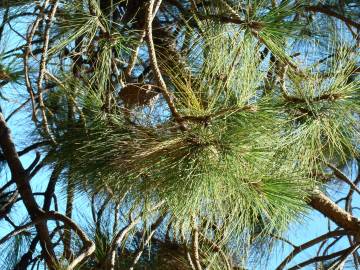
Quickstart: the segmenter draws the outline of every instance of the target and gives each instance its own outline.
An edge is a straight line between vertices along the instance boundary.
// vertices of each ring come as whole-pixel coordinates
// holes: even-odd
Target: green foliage
[[[168,74],[175,88],[174,93],[178,99],[177,103],[179,107],[185,115],[202,116],[213,114],[228,114],[232,110],[240,109],[257,96],[257,92],[262,82],[260,79],[264,76],[264,72],[260,68],[260,56],[256,53],[259,49],[254,40],[250,36],[239,33],[230,28],[228,32],[216,27],[214,28],[209,28],[207,35],[194,41],[193,49],[190,53],[190,61],[195,60],[191,65],[192,74],[184,73],[175,68],[168,68]]]
[[[174,46],[170,49],[155,44],[159,68],[146,47],[141,46],[141,36],[149,43],[149,36],[143,36],[145,20],[139,16],[145,7],[140,5],[128,21],[116,23],[102,10],[98,0],[85,1],[61,1],[50,36],[55,40],[47,53],[48,63],[43,82],[44,89],[53,80],[47,92],[35,92],[35,106],[42,97],[45,103],[37,112],[41,123],[36,123],[35,140],[48,141],[54,137],[53,143],[41,148],[46,154],[43,164],[61,163],[69,170],[68,182],[75,185],[76,190],[92,195],[109,193],[116,204],[126,193],[127,199],[124,208],[140,209],[144,228],[151,215],[145,209],[148,204],[163,201],[165,206],[161,213],[171,215],[170,225],[179,256],[173,256],[164,242],[146,248],[152,259],[141,259],[138,265],[155,267],[162,260],[161,255],[175,257],[182,266],[187,242],[191,243],[195,228],[199,229],[201,262],[214,269],[223,269],[226,262],[219,251],[224,250],[231,257],[234,253],[239,259],[238,265],[246,265],[246,260],[253,250],[272,246],[275,237],[282,234],[291,223],[302,219],[307,210],[307,201],[313,190],[321,185],[314,176],[324,171],[327,163],[344,163],[350,158],[357,157],[359,141],[359,98],[360,83],[355,74],[359,60],[358,49],[329,38],[319,41],[320,35],[310,39],[309,35],[330,28],[327,24],[318,24],[311,16],[304,18],[302,1],[240,1],[193,1],[191,9],[180,16],[169,19],[166,8],[160,10],[153,24],[154,42]],[[78,269],[89,269],[102,266],[106,260],[116,230],[110,232],[110,221],[102,227],[91,226],[88,231],[96,245],[94,255]],[[156,98],[147,103],[130,105],[120,97],[127,85],[139,89],[150,89]],[[0,67],[0,80],[13,82],[20,80],[23,72],[3,63]],[[291,46],[300,40],[305,45],[299,53],[302,62],[295,60]],[[9,261],[13,264],[23,252],[20,248],[23,238],[14,239],[16,254]],[[130,264],[134,254],[122,254],[125,259],[117,264],[117,268]],[[125,72],[133,55],[138,61],[130,75]],[[159,71],[165,79],[167,89],[158,86]],[[310,44],[314,44],[315,57],[308,58]],[[166,29],[158,26],[167,20],[176,25],[176,29],[169,23]],[[116,12],[130,8],[120,1],[123,5]],[[126,244],[122,243],[123,250],[128,251]],[[35,90],[36,81],[30,78]],[[34,56],[29,62],[38,62]]]
[[[286,153],[298,160],[304,168],[312,169],[322,162],[335,161],[345,162],[350,157],[356,156],[359,134],[359,125],[358,121],[359,105],[359,90],[360,86],[359,82],[350,79],[356,66],[356,62],[352,53],[343,47],[334,52],[335,56],[328,61],[324,71],[313,71],[304,78],[295,74],[289,75],[290,79],[288,82],[289,86],[284,90],[284,100],[286,107],[284,110],[290,120],[292,116],[293,118],[287,129],[288,135],[284,137],[284,141],[282,147],[289,148],[290,153]]]
[[[18,63],[15,58],[10,61],[4,61],[2,56],[0,53],[0,82],[18,82],[23,78],[22,73],[23,75],[23,71],[17,67]]]
[[[175,125],[168,123],[160,123],[156,126],[136,126],[128,123],[121,113],[105,113],[101,111],[102,103],[101,95],[90,89],[82,86],[76,88],[70,79],[69,87],[74,90],[62,92],[61,96],[67,93],[75,93],[78,103],[77,107],[81,108],[83,120],[73,123],[58,124],[54,132],[58,143],[55,159],[66,160],[79,180],[78,186],[83,186],[85,182],[96,190],[108,185],[119,194],[130,190],[135,200],[141,202],[144,197],[159,200],[165,200],[169,210],[175,217],[178,230],[191,231],[190,218],[196,215],[199,220],[206,219],[205,231],[214,224],[222,228],[222,237],[225,244],[234,235],[242,234],[249,239],[241,243],[246,246],[254,235],[258,223],[265,218],[266,224],[258,236],[267,235],[276,231],[283,231],[292,220],[305,210],[305,198],[315,183],[308,176],[283,165],[283,157],[277,158],[273,149],[281,139],[279,126],[282,121],[268,103],[263,101],[252,105],[246,105],[252,98],[256,99],[257,89],[262,82],[257,61],[252,61],[258,56],[253,43],[246,39],[239,43],[219,38],[220,47],[212,46],[207,53],[210,65],[199,71],[195,88],[187,87],[186,83],[175,77],[174,82],[175,91],[183,111],[192,112],[195,118],[189,125],[189,130],[185,132],[177,131]],[[239,72],[228,73],[228,80],[219,80],[213,77],[228,63],[238,55],[230,54],[227,58],[223,54],[216,63],[214,53],[224,47],[224,43],[230,45],[228,49],[242,52],[239,63],[233,66]],[[204,123],[203,117],[210,117]],[[244,246],[238,244],[239,250]]]

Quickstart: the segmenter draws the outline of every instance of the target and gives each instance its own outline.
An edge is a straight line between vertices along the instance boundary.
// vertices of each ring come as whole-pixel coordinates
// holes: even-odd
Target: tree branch
[[[353,247],[349,247],[349,248],[341,250],[342,251],[335,252],[331,254],[322,256],[317,256],[312,258],[308,260],[298,264],[288,269],[289,270],[295,270],[300,269],[308,265],[312,264],[316,262],[321,262],[335,258],[343,255],[349,253],[349,251],[353,250]]]
[[[344,210],[336,204],[329,198],[325,194],[318,190],[316,190],[310,198],[308,204],[318,211],[320,212],[340,227],[344,229],[353,234],[358,235],[360,231],[360,220],[356,218],[349,213]]]
[[[51,212],[43,212],[43,214],[42,218],[44,218],[50,220],[58,220],[64,223],[65,226],[72,229],[75,233],[79,236],[83,243],[83,248],[81,253],[68,265],[67,270],[72,270],[80,263],[86,258],[92,254],[95,250],[95,244],[89,239],[84,231],[71,219],[66,216],[54,211],[49,211]]]
[[[58,1],[54,1],[51,8],[50,13],[47,20],[44,33],[44,45],[42,49],[42,51],[40,63],[40,68],[37,82],[38,90],[38,97],[39,105],[41,110],[43,122],[43,126],[46,133],[51,139],[51,141],[55,144],[56,142],[49,129],[46,113],[46,110],[43,99],[43,81],[45,76],[47,60],[48,58],[48,51],[50,36],[50,29],[57,10],[58,5]],[[45,18],[45,13],[44,16]]]
[[[175,119],[179,124],[182,130],[186,130],[186,128],[183,120],[176,108],[170,93],[167,88],[166,84],[163,78],[158,65],[155,49],[152,34],[152,22],[154,17],[153,12],[155,0],[150,0],[147,13],[146,20],[146,38],[147,44],[149,51],[149,56],[152,68],[158,85],[161,92],[162,92],[163,96],[167,103],[172,114]],[[160,4],[161,0],[157,3]]]
[[[140,258],[146,246],[149,245],[150,242],[156,230],[161,224],[163,221],[165,217],[165,215],[161,215],[151,226],[150,231],[146,240],[141,243],[140,247],[137,251],[131,267],[130,266],[129,270],[134,270],[135,265],[136,265]]]
[[[193,218],[193,223],[192,240],[192,244],[193,254],[195,262],[196,269],[198,270],[202,270],[202,267],[200,262],[199,249],[199,233],[195,218]]]
[[[318,5],[316,6],[307,6],[305,7],[305,11],[321,13],[339,19],[347,24],[356,28],[359,30],[360,30],[360,23],[354,21],[332,10],[327,6],[323,5]]]
[[[324,234],[305,243],[295,247],[291,253],[284,259],[276,269],[277,270],[282,270],[296,255],[304,250],[313,246],[323,241],[333,237],[338,236],[346,235],[348,231],[344,230],[335,230],[337,231],[332,231]]]
[[[28,181],[28,175],[22,164],[20,160],[14,144],[11,138],[10,131],[6,124],[4,117],[2,113],[0,113],[0,146],[3,152],[5,158],[11,172],[12,178],[16,185],[20,195],[29,214],[33,222],[35,220],[39,217],[40,210],[34,198],[30,184]],[[51,240],[49,236],[49,232],[47,226],[45,222],[41,222],[35,226],[38,233],[41,246],[43,250],[45,259],[50,269],[54,268],[56,260],[55,254],[53,250]]]
[[[334,165],[329,163],[327,164],[334,172],[335,176],[346,183],[359,194],[360,194],[360,190],[345,174]]]

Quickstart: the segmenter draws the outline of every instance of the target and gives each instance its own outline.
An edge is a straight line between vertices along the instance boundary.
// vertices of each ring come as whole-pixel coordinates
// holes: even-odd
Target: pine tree
[[[309,266],[319,269],[342,269],[347,266],[360,270],[359,241],[360,221],[356,216],[359,174],[355,180],[348,176],[347,168],[359,169],[360,55],[360,4],[356,1],[301,1],[169,0],[69,1],[63,0],[25,1],[8,0],[0,2],[0,98],[4,112],[0,112],[0,156],[3,182],[0,191],[0,223],[5,225],[0,241],[5,269],[103,269],[107,270],[124,269],[268,269],[272,250],[282,244],[291,245],[293,250],[276,269],[298,269]],[[293,245],[283,236],[291,225],[304,220],[312,210],[320,211],[329,221],[329,232],[301,245]],[[292,262],[295,256],[310,247],[317,247],[319,253],[302,262]],[[346,191],[344,198],[334,202],[328,190]],[[17,209],[27,212],[25,219],[14,221]],[[21,156],[34,159],[28,166]],[[33,182],[41,178],[41,184],[35,187]],[[347,241],[345,248],[335,245]],[[11,136],[10,127],[17,135]]]

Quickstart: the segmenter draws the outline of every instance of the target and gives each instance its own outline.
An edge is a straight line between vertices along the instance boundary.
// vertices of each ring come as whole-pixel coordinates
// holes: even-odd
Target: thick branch
[[[28,175],[21,162],[10,135],[10,130],[7,126],[4,117],[2,113],[0,113],[0,146],[2,150],[12,175],[12,178],[16,185],[20,195],[29,214],[32,220],[35,220],[39,217],[40,211],[38,206],[33,195],[31,187],[28,181]],[[49,236],[49,232],[47,226],[45,222],[41,222],[35,226],[39,236],[40,242],[44,255],[46,261],[50,269],[54,268],[54,263],[56,258],[52,246],[51,240]]]
[[[62,222],[76,233],[82,241],[84,246],[82,252],[68,265],[67,270],[72,270],[81,262],[95,251],[95,244],[89,239],[84,231],[72,220],[64,215],[54,211],[47,212],[41,211],[41,215],[37,217],[31,222],[19,227],[10,233],[5,236],[0,240],[0,245],[6,241],[10,238],[26,230],[34,225],[39,224],[47,220],[53,220]]]
[[[323,214],[332,221],[340,227],[346,230],[351,233],[358,235],[360,231],[360,220],[356,218],[349,213],[344,210],[336,204],[329,198],[325,194],[318,190],[313,193],[310,199],[309,204],[311,206],[315,209]]]

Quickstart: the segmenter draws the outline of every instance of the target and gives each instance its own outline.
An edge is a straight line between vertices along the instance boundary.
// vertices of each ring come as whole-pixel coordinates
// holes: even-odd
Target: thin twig
[[[114,210],[114,218],[113,231],[113,235],[115,235],[116,231],[117,231],[119,215],[120,203],[116,203]],[[110,265],[109,268],[110,270],[114,270],[115,269],[116,257],[116,250],[114,249],[111,253]]]
[[[3,36],[3,32],[6,24],[9,20],[9,15],[10,7],[7,7],[5,11],[3,16],[3,20],[1,24],[0,25],[0,42]]]
[[[353,247],[349,247],[349,248],[341,250],[342,251],[335,252],[329,255],[319,256],[314,257],[310,259],[296,265],[288,269],[289,270],[295,270],[300,269],[308,265],[312,264],[316,262],[329,260],[343,255],[346,254],[353,249]]]
[[[241,20],[241,17],[239,15],[231,6],[226,0],[222,0],[220,1],[224,4],[223,5],[226,9],[233,17],[238,19]]]
[[[294,248],[292,252],[284,259],[276,269],[277,270],[281,270],[299,253],[303,251],[308,248],[309,248],[325,240],[336,236],[340,236],[348,234],[346,230],[335,230],[337,231],[332,231],[324,234],[307,242],[300,245]]]
[[[139,39],[138,44],[135,49],[131,55],[128,65],[125,71],[125,78],[130,78],[131,76],[132,71],[135,66],[137,60],[140,47],[146,35],[146,31],[144,30],[142,30],[140,34],[140,38]]]
[[[348,257],[351,255],[359,248],[360,244],[359,243],[354,245],[346,252],[336,261],[330,266],[329,266],[328,270],[334,270],[343,269],[343,267],[342,267],[345,263]]]
[[[145,29],[140,32],[140,35],[138,43],[130,58],[129,63],[125,71],[125,78],[130,78],[131,76],[132,71],[135,66],[140,48],[140,47],[143,42],[146,35],[146,31]],[[152,19],[154,19],[158,10],[160,6],[162,1],[158,1],[152,12],[153,14]]]
[[[16,200],[19,194],[19,193],[16,189],[11,196],[12,197],[7,198],[5,203],[1,205],[0,211],[0,215],[3,216],[3,215],[7,215],[7,210],[11,208],[16,202],[18,200]],[[3,195],[2,193],[1,195]]]
[[[11,238],[17,235],[22,233],[28,229],[34,226],[35,224],[35,222],[30,222],[26,224],[21,226],[16,226],[18,227],[0,239],[0,245],[1,245],[7,241]]]
[[[17,152],[18,155],[21,156],[28,153],[29,152],[38,148],[39,147],[46,145],[50,143],[49,141],[40,141],[42,142],[38,142],[26,147],[22,150]],[[4,156],[0,153],[0,161],[5,161],[5,159],[6,161],[5,156]]]
[[[35,123],[38,122],[37,117],[37,110],[36,110],[34,94],[33,88],[31,83],[29,74],[30,70],[29,65],[29,57],[32,51],[31,47],[32,45],[33,38],[39,26],[39,24],[42,19],[41,12],[40,12],[32,25],[29,29],[27,36],[24,54],[24,73],[26,86],[30,96],[32,105],[32,119]],[[48,5],[49,1],[50,0],[46,0],[40,10],[44,10],[47,5]]]
[[[186,254],[187,260],[192,270],[196,270],[196,268],[194,264],[192,259],[191,254],[189,251],[189,248],[187,246],[186,239],[183,229],[181,229],[180,234],[181,239],[184,243],[184,247]]]
[[[96,230],[99,231],[100,231],[101,223],[101,219],[103,214],[106,209],[106,207],[109,203],[112,198],[112,195],[108,195],[110,196],[107,196],[105,200],[98,211],[97,210],[96,226]]]
[[[162,94],[169,107],[170,111],[182,130],[186,130],[186,125],[185,127],[184,121],[179,113],[176,108],[172,96],[168,90],[165,82],[160,71],[158,64],[155,50],[152,33],[152,22],[154,17],[153,13],[154,5],[155,0],[150,0],[147,13],[146,20],[146,39],[149,52],[149,56],[151,64],[157,83]],[[161,0],[157,3],[160,4]]]
[[[49,17],[48,16],[47,23],[45,28],[44,37],[44,44],[42,49],[42,53],[40,63],[40,67],[38,79],[37,83],[38,91],[38,98],[39,104],[42,114],[43,122],[43,126],[45,131],[50,138],[53,143],[56,144],[56,142],[53,136],[50,131],[48,124],[46,113],[45,105],[44,104],[42,92],[43,92],[43,82],[45,74],[47,61],[48,59],[48,51],[50,36],[50,31],[53,19],[54,19],[57,9],[58,5],[58,1],[55,1],[52,6]]]
[[[72,270],[80,263],[86,258],[92,254],[95,250],[95,244],[89,239],[84,231],[71,219],[66,216],[54,211],[49,211],[51,212],[44,212],[43,217],[41,218],[56,220],[58,220],[62,222],[68,227],[72,229],[79,237],[82,240],[83,244],[83,249],[81,253],[68,265],[67,270]]]
[[[345,174],[334,165],[329,163],[327,163],[327,167],[328,165],[334,172],[335,176],[346,183],[359,194],[360,194],[360,190]]]
[[[192,240],[193,256],[195,261],[195,265],[197,270],[202,270],[202,267],[200,262],[199,247],[199,233],[195,218],[194,216],[192,222],[193,223]]]
[[[228,257],[219,245],[218,245],[206,237],[204,234],[200,233],[199,234],[205,241],[209,243],[211,247],[214,252],[218,252],[221,256],[222,257],[225,264],[227,270],[231,270],[233,269],[229,261]]]
[[[346,23],[347,24],[357,28],[359,31],[360,29],[360,23],[358,22],[356,22],[330,9],[330,7],[323,5],[319,5],[315,6],[307,6],[306,5],[305,10],[311,12],[315,12],[322,13],[329,16],[334,17]]]
[[[157,229],[161,224],[165,217],[165,215],[161,215],[151,226],[150,232],[148,236],[145,241],[142,241],[142,242],[139,249],[137,251],[131,267],[130,266],[129,270],[134,270],[135,265],[136,265],[139,260],[141,256],[144,251],[145,247],[149,244],[154,234]]]
[[[109,252],[108,254],[108,258],[111,258],[113,250],[114,251],[120,245],[127,234],[129,232],[138,224],[141,220],[142,215],[141,214],[137,217],[134,219],[131,218],[131,213],[129,218],[130,222],[130,223],[123,228],[115,235],[110,244]],[[161,201],[161,202],[157,204],[148,211],[151,212],[156,210],[160,208],[165,202],[166,201]]]

